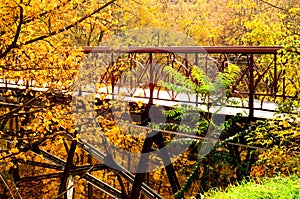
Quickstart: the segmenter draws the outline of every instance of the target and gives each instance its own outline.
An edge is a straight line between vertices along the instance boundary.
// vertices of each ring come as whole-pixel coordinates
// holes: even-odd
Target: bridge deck
[[[170,99],[170,92],[163,90],[154,90],[153,95],[153,104],[159,105],[167,107],[174,107],[177,105],[183,105],[183,104],[192,106],[197,107],[203,111],[208,112],[206,105],[196,100],[196,95],[189,95],[181,93],[182,94],[175,94],[176,96],[175,100]],[[226,100],[228,102],[221,107],[219,106],[212,106],[209,112],[218,114],[231,115],[235,115],[240,112],[244,117],[249,117],[248,99],[243,99],[231,97]],[[268,101],[254,100],[254,117],[264,119],[272,118],[278,106],[276,103]],[[149,99],[150,93],[149,89],[136,89],[133,95],[119,96],[114,93],[114,98],[122,97],[122,100],[134,102],[138,103],[149,104]],[[110,93],[105,97],[108,99],[113,99],[113,96],[111,92],[111,87],[104,87],[97,92],[102,93],[106,93],[104,94]],[[115,88],[115,90],[118,90],[118,93],[125,93],[122,91],[126,91],[126,89]]]
[[[200,102],[196,103],[196,99],[195,95],[177,94],[175,99],[173,100],[170,99],[170,92],[163,90],[154,90],[153,104],[159,105],[167,107],[173,107],[180,104],[184,104],[192,106],[197,107],[206,112],[208,111],[206,106]],[[244,117],[249,117],[248,101],[247,99],[233,98],[229,98],[226,105],[221,108],[218,106],[213,106],[209,112],[214,113],[228,115],[235,115],[240,112]],[[276,109],[279,106],[274,102],[255,100],[254,103],[254,118],[260,118],[265,119],[272,118]],[[149,97],[150,93],[149,89],[137,89],[132,96],[126,96],[122,99],[129,102],[135,102],[147,104],[149,103]],[[20,82],[16,84],[14,83],[4,83],[0,83],[0,88],[9,89],[26,89],[26,87]],[[104,87],[96,93],[110,93],[105,97],[112,100],[111,87]],[[31,91],[38,92],[44,92],[48,90],[48,88],[34,87],[29,87]],[[121,92],[127,90],[125,89],[115,88]],[[232,105],[230,101],[234,101],[236,105]],[[116,97],[121,97],[119,96],[113,95]]]

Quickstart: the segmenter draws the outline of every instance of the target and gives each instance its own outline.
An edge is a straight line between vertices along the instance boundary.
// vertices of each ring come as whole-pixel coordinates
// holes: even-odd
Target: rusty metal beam
[[[120,191],[111,186],[104,182],[100,180],[89,174],[85,174],[84,179],[90,183],[91,184],[98,188],[109,195],[118,198],[124,198],[124,194]],[[58,173],[53,173],[36,176],[32,176],[28,177],[20,178],[19,183],[31,181],[43,180],[44,179],[57,178],[62,176],[63,174],[63,172],[56,172]],[[76,173],[72,171],[70,171],[70,175],[76,175]]]
[[[241,54],[245,53],[254,54],[269,54],[278,53],[276,52],[284,47],[278,46],[191,46],[157,47],[126,47],[118,49],[113,49],[108,46],[104,46],[102,47],[83,47],[83,52],[86,53],[110,53],[114,52],[119,53],[171,53],[214,53],[237,54]]]
[[[173,194],[174,194],[179,190],[181,189],[176,173],[175,169],[171,161],[170,156],[166,147],[165,141],[163,137],[161,132],[160,132],[155,136],[154,143],[159,147],[160,155],[161,158],[164,163],[165,167],[169,180],[172,190]]]
[[[78,145],[78,146],[82,148],[86,151],[90,153],[91,155],[102,162],[105,162],[105,159],[107,155],[98,150],[93,146],[87,143],[84,143],[79,140]],[[141,188],[141,192],[147,197],[151,199],[163,199],[163,197],[161,196],[144,183],[142,183]],[[120,171],[119,169],[118,174],[128,182],[133,185],[135,176],[124,168],[122,166],[118,165],[120,167]],[[70,136],[69,134],[68,136]]]
[[[86,174],[82,176],[82,178],[93,185],[102,191],[110,195],[110,196],[114,196],[118,198],[122,198],[122,192],[114,188],[102,181],[96,178],[90,174],[88,173],[86,173]],[[63,160],[43,150],[38,148],[38,146],[36,146],[32,151],[38,154],[43,154],[44,158],[58,165],[65,166],[66,162]],[[55,177],[59,174],[55,173],[57,174],[50,174]],[[72,173],[72,169],[69,174],[74,174]],[[58,175],[62,175],[64,173],[60,172],[62,173]],[[155,198],[160,198],[158,197],[152,197]]]
[[[29,165],[41,167],[45,168],[49,168],[58,170],[62,170],[63,168],[63,166],[50,164],[46,163],[43,163],[34,161],[26,160],[26,161],[22,159],[17,159],[16,161],[19,163],[23,164],[27,164]]]
[[[153,135],[157,132],[152,132],[151,134],[147,135],[146,139],[145,139],[141,153],[140,159],[138,165],[137,172],[135,175],[134,181],[133,183],[132,190],[130,195],[130,199],[134,199],[139,198],[142,187],[142,184],[147,170],[149,159],[149,153],[151,150],[154,138]],[[143,171],[145,172],[140,172]]]
[[[60,185],[58,193],[58,198],[63,198],[67,198],[67,194],[66,190],[67,186],[67,180],[69,176],[70,169],[72,168],[73,164],[73,160],[75,152],[75,151],[77,144],[77,140],[75,139],[73,140],[72,141],[71,146],[69,151],[63,174]],[[64,197],[63,196],[64,194]]]
[[[249,58],[249,73],[250,71],[249,77],[250,75],[249,79],[250,83],[249,81],[249,96],[248,94],[249,100],[249,117],[250,121],[252,121],[254,117],[254,95],[255,91],[254,80],[254,63],[253,54],[251,54]]]

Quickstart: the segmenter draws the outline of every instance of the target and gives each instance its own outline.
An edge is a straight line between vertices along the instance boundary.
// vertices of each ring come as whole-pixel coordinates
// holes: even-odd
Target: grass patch
[[[241,199],[300,199],[300,178],[294,175],[287,177],[280,176],[273,178],[263,178],[252,180],[249,182],[244,181],[239,184],[235,186],[229,186],[226,190],[222,191],[217,189],[208,191],[203,198],[226,199],[236,199],[234,198]]]

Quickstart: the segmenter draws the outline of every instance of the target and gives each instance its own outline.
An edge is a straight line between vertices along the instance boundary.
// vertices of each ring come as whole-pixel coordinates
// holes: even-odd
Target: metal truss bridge
[[[95,83],[101,85],[100,89],[94,89],[99,95],[104,94],[107,100],[113,100],[121,97],[130,103],[141,103],[147,106],[159,104],[165,107],[170,107],[180,104],[188,104],[195,107],[205,107],[205,102],[201,101],[198,95],[189,93],[177,93],[162,86],[162,82],[173,83],[177,82],[164,70],[169,66],[189,79],[191,75],[191,67],[196,66],[200,68],[213,80],[218,72],[224,72],[230,63],[239,67],[240,73],[234,84],[229,86],[230,92],[226,97],[227,102],[220,112],[226,115],[234,115],[241,112],[249,121],[259,118],[268,118],[272,116],[277,106],[277,102],[289,98],[295,98],[298,94],[299,90],[293,80],[288,78],[284,66],[280,59],[281,54],[277,52],[283,47],[278,46],[274,47],[197,47],[132,47],[120,49],[112,49],[108,47],[82,47],[87,59],[80,70],[87,73],[82,77],[83,86],[80,92],[87,94],[92,90],[84,90],[84,86]],[[145,173],[133,173],[123,166],[118,164],[118,169],[110,168],[106,163],[107,159],[111,158],[110,154],[99,151],[95,146],[81,140],[74,140],[71,134],[65,133],[66,140],[69,140],[68,155],[64,160],[40,148],[41,142],[29,143],[18,140],[18,145],[25,151],[30,151],[35,154],[39,154],[50,163],[43,163],[31,161],[15,160],[16,168],[12,168],[12,174],[16,182],[40,181],[45,179],[60,178],[61,182],[58,193],[65,197],[72,197],[66,184],[72,184],[72,176],[80,176],[89,183],[88,192],[88,198],[92,198],[94,188],[98,189],[115,198],[138,198],[141,194],[148,198],[164,198],[145,183]],[[31,83],[22,82],[22,80],[10,81],[2,79],[0,83],[0,89],[3,94],[9,90],[15,90],[17,94],[29,88],[33,91],[42,92],[47,92],[48,88],[37,88]],[[21,177],[17,174],[21,165],[54,169],[56,172],[49,174]],[[116,175],[121,188],[114,187],[103,180],[93,175],[93,171],[112,170]],[[11,114],[9,118],[1,117],[1,131],[6,127],[10,127],[7,133],[20,131],[18,116]],[[97,164],[80,165],[76,165],[73,160],[76,148],[84,149],[86,158],[98,160]],[[170,164],[166,169],[171,186],[171,192],[175,193],[180,187],[174,167]],[[164,147],[159,133],[154,140],[145,140],[142,153],[149,152],[154,143],[160,148]],[[72,100],[71,96],[65,91],[61,91],[53,100],[61,103],[65,100]],[[142,125],[149,121],[149,117],[137,114],[135,121]],[[2,107],[18,107],[18,105],[8,102],[2,97],[0,103]],[[124,189],[124,183],[129,183],[130,190]],[[164,156],[163,161],[170,161],[169,157]],[[289,92],[296,89],[296,93]],[[9,144],[10,140],[6,140]]]

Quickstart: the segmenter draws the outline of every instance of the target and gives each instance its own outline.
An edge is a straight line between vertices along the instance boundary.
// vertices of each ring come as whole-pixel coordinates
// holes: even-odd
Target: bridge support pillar
[[[141,155],[141,158],[140,158],[137,170],[138,173],[135,174],[134,182],[132,188],[131,194],[130,195],[130,199],[135,199],[139,198],[142,182],[143,184],[143,179],[144,179],[149,157],[149,153],[151,149],[153,142],[154,135],[150,135],[154,133],[153,131],[151,134],[147,136],[144,142],[143,148],[141,153],[145,155]],[[145,172],[142,172],[143,171]]]
[[[136,173],[130,198],[131,199],[135,199],[139,198],[139,195],[141,190],[141,186],[143,182],[145,175],[145,173],[140,171],[144,171],[146,172],[147,165],[148,163],[149,153],[151,149],[153,143],[157,144],[160,150],[160,156],[163,160],[168,177],[172,190],[173,194],[175,194],[179,189],[180,191],[180,185],[174,168],[172,164],[167,150],[165,147],[164,141],[161,132],[158,132],[154,131],[150,134],[149,134],[147,138],[145,139],[142,151],[144,154],[140,159],[137,171],[141,173]]]

